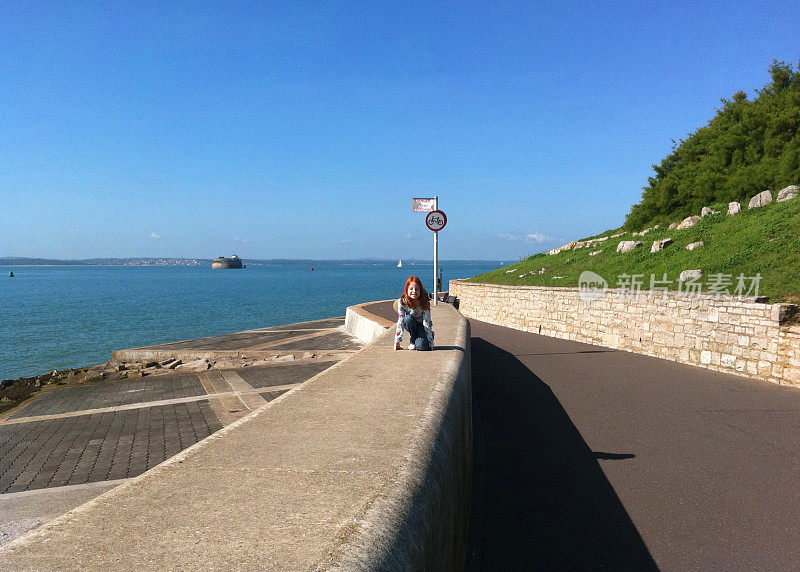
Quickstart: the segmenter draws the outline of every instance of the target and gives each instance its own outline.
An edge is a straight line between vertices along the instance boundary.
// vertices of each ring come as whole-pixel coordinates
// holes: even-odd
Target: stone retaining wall
[[[755,298],[696,294],[692,296],[674,292],[641,293],[638,297],[615,289],[592,292],[597,299],[589,299],[579,288],[554,288],[482,284],[455,280],[450,282],[450,293],[458,298],[460,310],[466,317],[530,332],[654,356],[727,373],[759,378],[778,384],[800,386],[800,325],[792,316],[797,307],[791,305],[757,303]]]

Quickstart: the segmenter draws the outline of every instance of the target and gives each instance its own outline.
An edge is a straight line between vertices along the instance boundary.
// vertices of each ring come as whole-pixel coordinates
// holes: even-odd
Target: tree
[[[627,230],[637,230],[657,222],[676,220],[698,212],[704,206],[719,202],[742,201],[768,188],[775,189],[791,184],[800,184],[800,66],[796,72],[786,62],[774,61],[769,68],[771,82],[757,92],[757,97],[750,102],[745,92],[739,90],[729,99],[722,99],[716,114],[707,124],[673,146],[672,152],[653,168],[655,175],[648,178],[648,186],[643,188],[642,200],[631,208],[624,225]]]

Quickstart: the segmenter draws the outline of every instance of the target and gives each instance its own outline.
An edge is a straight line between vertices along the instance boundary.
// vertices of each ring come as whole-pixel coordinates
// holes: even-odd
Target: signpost
[[[446,216],[443,212],[438,210],[435,210],[428,213],[426,217],[426,226],[432,231],[437,232],[442,229],[443,229],[446,224]]]
[[[438,232],[446,226],[447,218],[444,212],[438,210],[438,196],[431,198],[412,198],[412,212],[427,212],[426,219],[426,225],[434,234],[433,290],[433,304],[437,306],[438,300]]]

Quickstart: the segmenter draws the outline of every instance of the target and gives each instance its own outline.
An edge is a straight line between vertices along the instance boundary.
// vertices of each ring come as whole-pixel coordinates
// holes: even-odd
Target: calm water
[[[313,273],[307,265],[248,266],[245,270],[216,270],[194,267],[13,267],[15,278],[8,278],[9,267],[0,267],[0,380],[40,374],[50,370],[91,365],[109,361],[111,350],[222,334],[243,330],[344,315],[348,305],[400,296],[405,278],[411,274],[420,275],[427,290],[432,288],[432,264],[397,267],[393,264],[375,264],[315,263]],[[494,265],[444,262],[444,289],[449,279],[470,277],[500,267],[501,262]]]

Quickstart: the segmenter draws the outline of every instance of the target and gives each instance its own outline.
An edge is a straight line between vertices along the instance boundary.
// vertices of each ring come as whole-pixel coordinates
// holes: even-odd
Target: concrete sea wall
[[[0,547],[0,569],[72,570],[259,569],[290,570],[460,570],[464,565],[472,465],[470,323],[451,306],[441,304],[433,309],[437,346],[433,352],[394,351],[392,330],[371,330],[378,336],[360,351],[170,459],[18,539]],[[360,310],[359,320],[370,319]]]
[[[407,452],[396,484],[387,495],[371,506],[364,518],[364,525],[341,562],[341,569],[354,570],[460,570],[464,567],[472,474],[471,336],[469,322],[450,306],[442,304],[432,310],[437,332],[438,351],[455,350],[456,354],[439,374],[440,380],[426,407],[416,435]],[[393,343],[394,323],[365,313],[362,308],[350,307],[363,323],[365,317],[388,329],[377,338],[379,343]],[[406,382],[414,383],[414,377],[423,373],[412,369],[406,372]],[[428,352],[412,352],[402,351],[395,354],[428,355]]]
[[[800,386],[800,325],[796,320],[796,307],[791,305],[758,303],[755,298],[666,292],[632,294],[612,289],[588,293],[577,288],[552,288],[483,284],[456,280],[450,282],[449,291],[459,299],[459,309],[466,317],[530,332],[654,356],[718,371],[763,379],[778,384]]]
[[[360,305],[347,307],[345,318],[345,329],[364,343],[368,343],[372,341],[382,334],[388,328],[394,327],[394,323],[382,317],[374,315],[364,309],[365,304]]]

